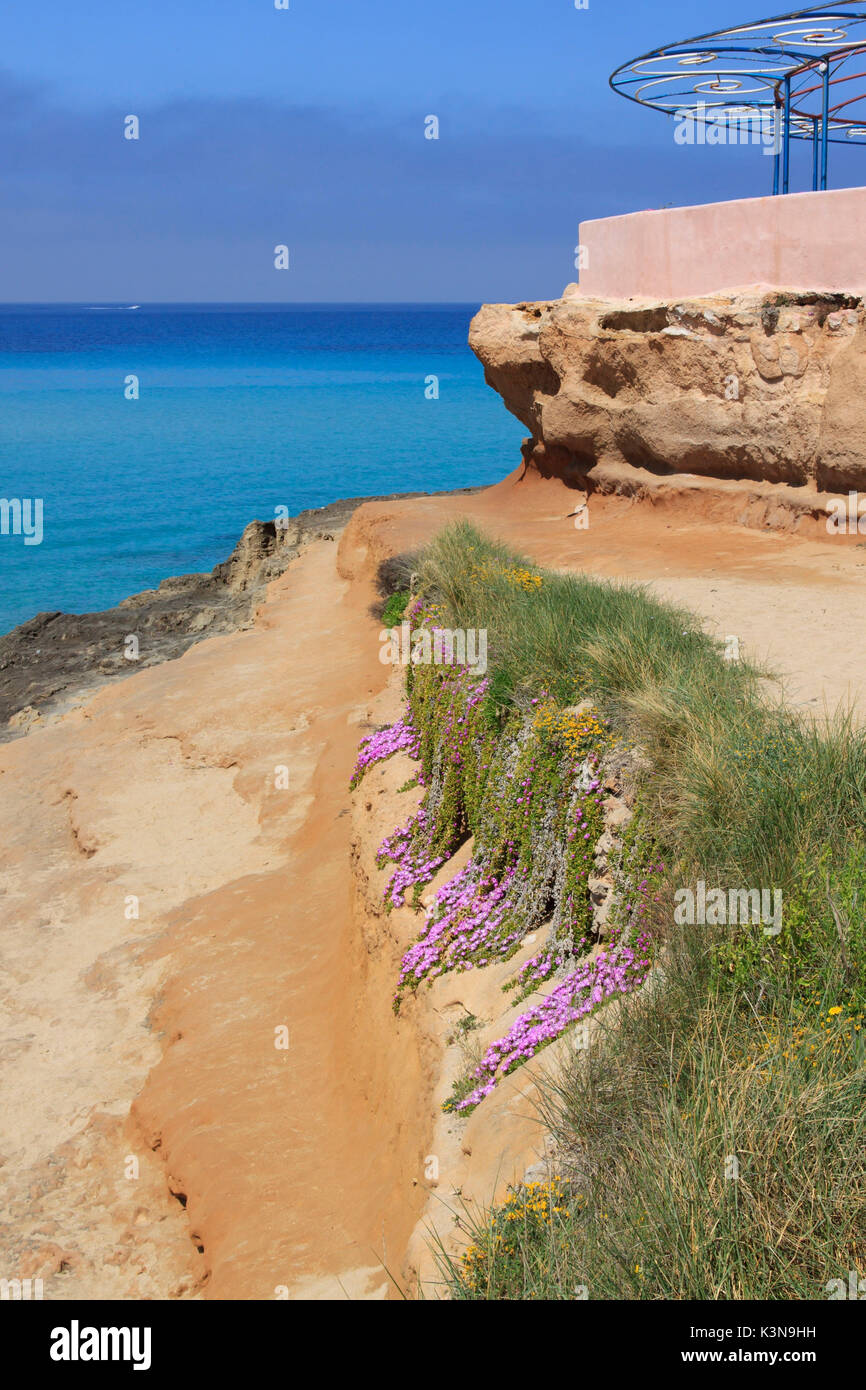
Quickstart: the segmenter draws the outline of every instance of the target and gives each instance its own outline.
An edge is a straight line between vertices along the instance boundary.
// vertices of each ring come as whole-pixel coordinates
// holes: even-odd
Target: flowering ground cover
[[[524,988],[563,973],[547,1001],[521,1017],[507,1036],[489,1050],[470,1094],[454,1103],[462,1113],[480,1102],[504,1076],[612,995],[638,986],[648,965],[647,939],[632,933],[591,962],[573,968],[593,944],[588,882],[603,824],[600,763],[617,743],[608,725],[591,705],[563,709],[543,686],[535,693],[525,691],[505,709],[495,705],[490,681],[453,662],[408,667],[406,713],[400,721],[363,741],[352,783],[356,786],[369,767],[401,750],[417,761],[424,798],[418,810],[383,840],[376,862],[395,864],[385,889],[385,907],[418,906],[420,892],[465,839],[474,837],[472,858],[453,878],[438,888],[415,941],[403,956],[394,1002],[448,971],[479,969],[515,955],[527,935],[549,922],[550,945],[514,979]],[[443,615],[440,603],[415,600],[406,611],[412,626],[436,632]],[[504,583],[522,594],[538,595],[543,577],[520,565],[501,572]],[[493,561],[474,568],[470,578],[475,585],[499,571]]]
[[[463,1098],[448,1104],[448,1108],[460,1112],[469,1112],[492,1092],[498,1081],[559,1037],[572,1025],[581,1021],[614,996],[627,994],[642,984],[650,967],[649,943],[646,937],[640,935],[634,944],[614,945],[582,964],[553,987],[542,1002],[520,1016],[505,1036],[491,1045],[473,1075],[479,1084]]]
[[[588,1044],[544,1080],[537,1094],[541,1122],[555,1143],[556,1178],[547,1189],[518,1185],[504,1205],[465,1213],[457,1221],[472,1243],[464,1256],[439,1248],[440,1266],[448,1296],[461,1299],[815,1300],[866,1277],[863,1240],[866,1173],[866,732],[852,714],[806,717],[787,710],[746,660],[732,661],[691,615],[630,586],[540,569],[464,525],[437,536],[422,560],[421,589],[451,626],[490,628],[484,719],[459,756],[466,781],[436,765],[438,720],[414,712],[425,781],[430,816],[457,838],[489,832],[484,858],[435,904],[413,948],[412,969],[475,968],[511,949],[510,935],[532,910],[520,896],[531,881],[535,904],[562,927],[512,979],[517,998],[534,993],[511,1027],[492,1043],[451,1099],[459,1117],[480,1101],[496,1081],[594,1011]],[[616,873],[619,899],[614,938],[597,950],[576,918],[583,903],[577,790],[592,803],[591,784],[618,737],[638,754],[637,812],[626,832]],[[697,880],[783,892],[782,931],[768,937],[759,925],[674,927],[673,892]],[[565,753],[564,726],[591,713],[602,732]],[[527,787],[504,779],[521,755],[535,764]],[[574,874],[570,907],[563,879],[536,867],[552,858]],[[532,711],[560,730],[545,747]],[[480,960],[462,950],[462,909]],[[436,686],[422,681],[419,697],[437,707]],[[526,835],[544,850],[521,858]],[[490,936],[472,937],[486,920],[494,920]],[[478,897],[496,899],[485,919]],[[652,988],[640,988],[652,963]]]

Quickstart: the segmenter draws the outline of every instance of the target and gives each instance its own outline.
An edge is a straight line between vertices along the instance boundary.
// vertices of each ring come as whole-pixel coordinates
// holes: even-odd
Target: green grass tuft
[[[520,1189],[509,1206],[460,1218],[473,1246],[463,1261],[438,1252],[448,1289],[455,1298],[573,1299],[577,1297],[616,1299],[823,1299],[828,1281],[866,1272],[866,1060],[862,1019],[866,997],[866,736],[848,711],[818,722],[784,710],[766,672],[743,661],[725,661],[722,645],[703,632],[695,616],[653,598],[642,587],[544,571],[462,522],[438,535],[420,563],[420,595],[443,606],[447,626],[488,629],[490,703],[504,710],[544,689],[563,707],[591,696],[622,741],[641,759],[640,813],[667,865],[667,884],[655,909],[655,929],[667,943],[649,986],[601,1015],[596,1038],[543,1094],[543,1119],[557,1139],[561,1182],[555,1202]],[[673,927],[673,890],[697,882],[784,891],[783,932],[769,938],[760,927]]]

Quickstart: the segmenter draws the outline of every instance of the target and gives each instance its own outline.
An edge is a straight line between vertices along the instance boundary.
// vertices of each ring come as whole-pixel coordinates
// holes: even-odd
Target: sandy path
[[[590,527],[579,531],[570,517],[581,498],[557,481],[541,480],[535,474],[521,480],[521,469],[501,483],[471,498],[423,498],[400,504],[369,503],[357,512],[349,528],[376,551],[413,550],[450,519],[467,517],[543,565],[632,580],[700,614],[714,634],[738,636],[743,653],[765,661],[782,679],[787,701],[804,709],[821,710],[861,699],[866,688],[866,549],[855,537],[804,538],[778,531],[748,529],[724,520],[707,520],[712,498],[689,497],[681,479],[674,479],[666,496],[654,505],[617,496],[593,496],[589,503]]]

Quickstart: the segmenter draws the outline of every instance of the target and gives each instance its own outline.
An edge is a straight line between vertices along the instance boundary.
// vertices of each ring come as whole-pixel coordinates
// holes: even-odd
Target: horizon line
[[[481,299],[389,300],[316,300],[278,301],[224,300],[142,300],[134,306],[123,300],[107,300],[102,304],[92,304],[87,300],[0,300],[0,308],[45,307],[72,307],[113,308],[150,307],[166,305],[189,307],[206,306],[228,306],[235,305],[247,307],[280,308],[319,306],[387,307],[468,305],[489,302]]]

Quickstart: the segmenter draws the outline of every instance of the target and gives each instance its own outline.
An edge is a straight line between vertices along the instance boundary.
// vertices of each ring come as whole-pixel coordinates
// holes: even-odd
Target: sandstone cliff
[[[866,307],[860,297],[798,293],[766,295],[757,290],[676,302],[584,299],[570,286],[562,300],[529,304],[484,306],[471,323],[470,344],[484,366],[486,379],[531,433],[523,448],[525,461],[543,473],[589,489],[612,476],[689,474],[781,484],[824,493],[866,486]]]

